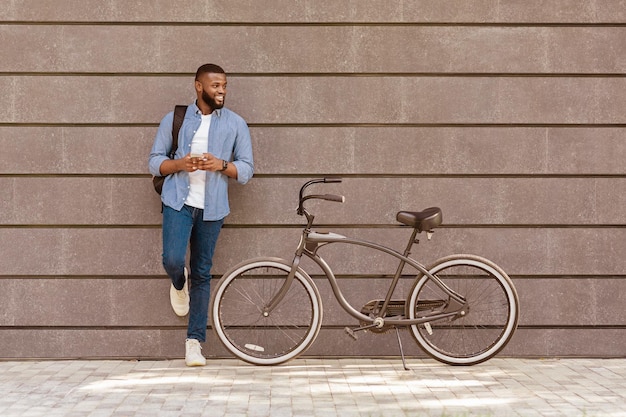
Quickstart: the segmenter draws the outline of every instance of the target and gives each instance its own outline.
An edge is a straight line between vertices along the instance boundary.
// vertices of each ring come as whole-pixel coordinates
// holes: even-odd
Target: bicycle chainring
[[[367,315],[373,319],[380,316],[380,312],[385,300],[371,300],[364,305],[361,310],[361,313]],[[404,316],[405,312],[405,300],[390,300],[385,313],[383,317]],[[381,328],[373,327],[366,329],[374,333],[380,334],[385,333],[393,329],[393,327],[385,325]],[[364,326],[372,325],[371,323],[361,321],[359,325]]]

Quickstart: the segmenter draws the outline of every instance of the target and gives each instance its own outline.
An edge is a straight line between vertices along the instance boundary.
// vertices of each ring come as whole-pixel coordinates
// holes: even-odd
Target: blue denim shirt
[[[209,132],[209,140],[207,152],[223,160],[230,161],[236,166],[238,174],[237,181],[242,184],[246,184],[253,175],[254,167],[251,140],[248,127],[244,119],[234,112],[226,108],[213,111]],[[222,173],[206,171],[205,205],[203,219],[209,221],[221,220],[230,213],[228,197],[228,177]],[[173,110],[162,119],[151,150],[149,160],[149,170],[152,175],[160,176],[160,165],[168,158],[172,145]],[[161,197],[163,204],[179,211],[183,206],[189,192],[190,183],[188,171],[181,171],[167,176],[164,182]],[[188,106],[178,140],[178,147],[174,159],[182,158],[190,152],[192,140],[201,123],[201,113],[195,102]]]

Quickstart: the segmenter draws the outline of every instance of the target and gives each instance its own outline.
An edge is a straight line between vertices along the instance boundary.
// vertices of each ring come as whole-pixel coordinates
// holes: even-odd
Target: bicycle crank
[[[375,329],[373,328],[379,329],[383,328],[385,326],[383,318],[379,317],[378,317],[376,318],[375,318],[372,324],[361,326],[357,328],[352,329],[348,327],[345,327],[344,330],[347,334],[355,340],[357,340],[358,336],[357,338],[356,332],[370,329]]]
[[[394,317],[403,316],[405,312],[405,300],[390,300],[383,317]],[[371,300],[364,305],[361,310],[361,313],[369,316],[373,318],[381,316],[381,310],[385,300]],[[380,326],[370,326],[368,322],[361,321],[361,326],[365,327],[374,333],[385,333],[393,329],[393,327],[384,325]]]

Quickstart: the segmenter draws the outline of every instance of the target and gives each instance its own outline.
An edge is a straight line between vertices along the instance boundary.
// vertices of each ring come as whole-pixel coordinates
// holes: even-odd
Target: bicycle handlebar
[[[329,201],[333,201],[343,203],[345,202],[345,197],[341,195],[338,195],[326,194],[322,196],[319,196],[319,198]]]
[[[329,194],[319,195],[310,195],[304,196],[304,190],[309,186],[316,183],[341,183],[343,179],[330,177],[328,178],[323,178],[311,180],[307,182],[301,187],[299,195],[299,203],[297,211],[297,215],[302,215],[306,213],[303,206],[304,201],[311,199],[320,199],[337,202],[344,203],[345,201],[345,197],[340,195]]]

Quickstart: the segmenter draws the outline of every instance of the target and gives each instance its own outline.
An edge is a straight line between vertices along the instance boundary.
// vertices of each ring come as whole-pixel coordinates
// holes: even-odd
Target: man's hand
[[[182,158],[173,160],[169,159],[166,160],[161,164],[160,169],[161,175],[165,176],[181,171],[194,172],[198,170],[211,171],[220,171],[225,175],[232,178],[237,178],[237,170],[235,164],[229,164],[227,169],[223,171],[223,160],[220,159],[209,153],[203,153],[201,157],[196,156],[192,157],[191,154],[187,154]]]
[[[185,165],[185,170],[189,172],[193,172],[197,170],[213,171],[217,171],[222,170],[223,164],[222,160],[209,153],[203,153],[201,157],[191,157],[191,153],[184,157]]]

